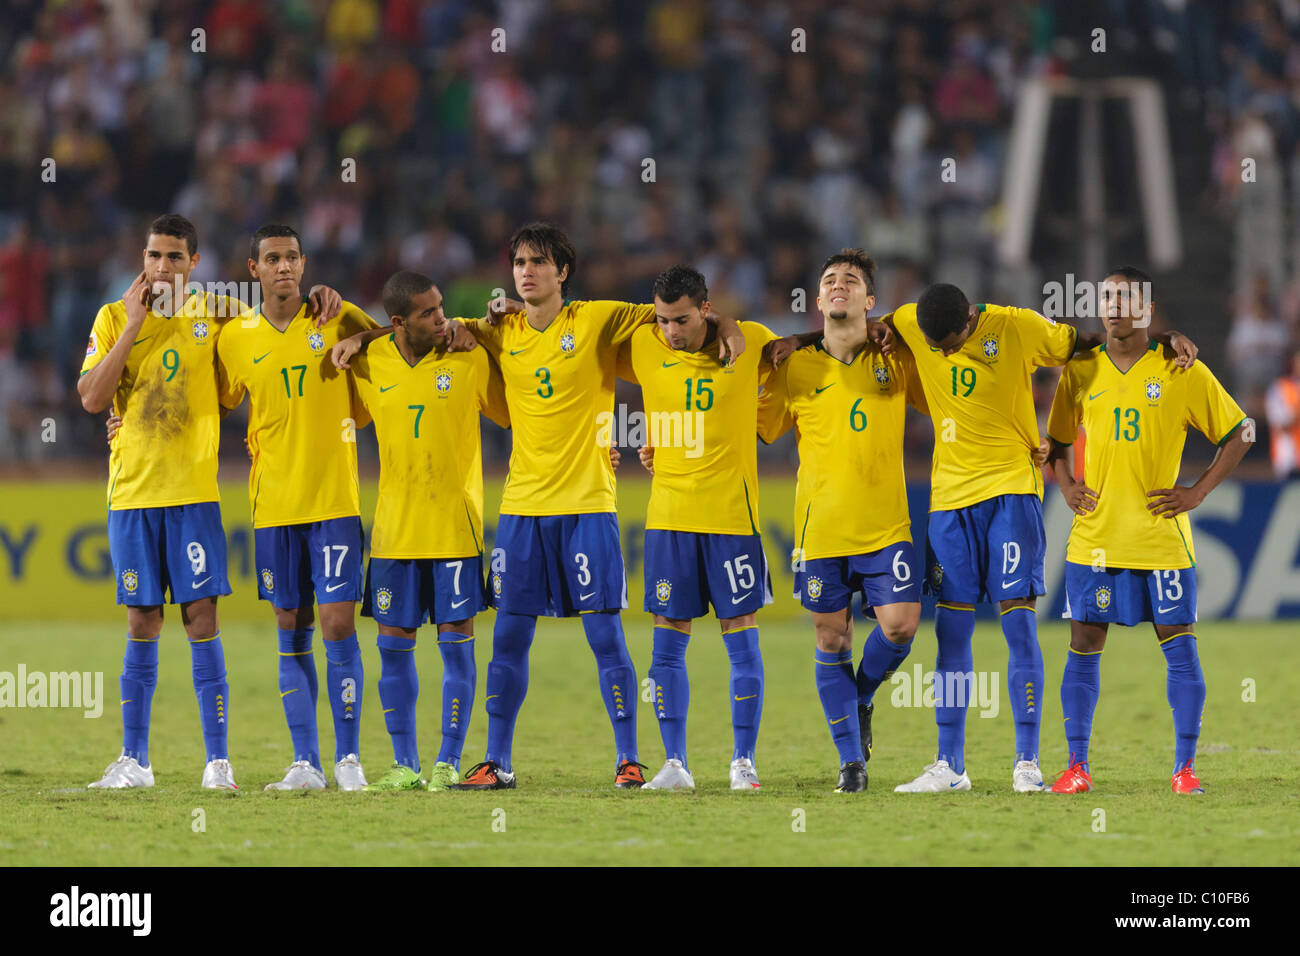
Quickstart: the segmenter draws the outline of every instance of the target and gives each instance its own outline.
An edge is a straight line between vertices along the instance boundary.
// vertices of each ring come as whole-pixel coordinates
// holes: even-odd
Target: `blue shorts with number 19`
[[[358,601],[362,599],[362,563],[363,535],[360,518],[353,516],[308,523],[254,529],[254,540],[259,596],[281,610],[321,604]]]
[[[591,513],[574,515],[540,516],[500,515],[489,570],[490,591],[498,611],[517,615],[566,617],[589,611],[621,610],[627,607],[626,581],[616,513]]]
[[[943,601],[970,604],[983,600],[994,602],[1033,597],[1045,594],[1044,580],[1045,538],[1040,498],[1033,494],[1009,494],[988,499],[966,507],[947,511],[934,511],[929,514],[927,538],[927,574],[925,589]]]

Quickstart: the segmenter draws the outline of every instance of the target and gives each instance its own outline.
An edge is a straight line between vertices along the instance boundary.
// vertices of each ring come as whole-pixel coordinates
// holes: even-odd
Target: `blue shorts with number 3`
[[[1130,626],[1145,622],[1166,625],[1183,625],[1193,623],[1197,620],[1197,581],[1195,567],[1166,570],[1094,569],[1088,565],[1067,562],[1065,575],[1067,599],[1063,617],[1089,623],[1113,623]]]
[[[489,586],[498,612],[533,616],[568,617],[582,612],[620,610],[627,607],[627,593],[617,517],[613,512],[570,515],[540,516],[500,515],[489,570]]]

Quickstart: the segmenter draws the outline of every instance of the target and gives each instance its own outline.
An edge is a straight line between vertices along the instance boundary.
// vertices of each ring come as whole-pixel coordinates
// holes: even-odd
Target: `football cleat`
[[[123,754],[106,768],[101,779],[88,784],[88,788],[109,789],[146,788],[154,786],[154,775],[151,767],[142,767],[135,758]]]
[[[730,766],[730,789],[735,790],[756,790],[761,788],[754,764],[749,758],[742,757],[733,760]]]
[[[863,705],[859,704],[858,711],[861,744],[865,762],[870,760],[871,756],[873,740],[871,723],[874,710],[874,703]]]
[[[455,786],[459,780],[458,770],[451,764],[445,761],[441,761],[436,763],[431,772],[428,787],[428,791],[445,791]]]
[[[1013,791],[1018,792],[1041,792],[1044,788],[1044,782],[1037,758],[1031,761],[1022,760],[1016,763],[1013,772]]]
[[[1083,763],[1073,763],[1067,770],[1062,772],[1046,792],[1057,794],[1067,794],[1087,792],[1092,790],[1091,778]]]
[[[336,763],[334,772],[336,784],[340,791],[361,791],[368,785],[357,754],[348,754]]]
[[[287,769],[285,776],[282,780],[266,785],[265,791],[320,790],[326,789],[327,783],[322,770],[316,768],[308,760],[299,760],[290,765]]]
[[[206,789],[239,790],[233,776],[233,769],[228,759],[221,758],[209,761],[206,765],[202,777],[201,788]]]
[[[1171,784],[1173,792],[1178,794],[1197,795],[1203,795],[1205,791],[1194,771],[1191,761],[1172,777]]]
[[[841,765],[835,793],[855,793],[867,791],[868,786],[868,776],[863,762],[852,761]]]
[[[623,760],[618,766],[616,772],[615,787],[621,789],[641,789],[646,783],[643,773],[645,766],[635,761]]]
[[[450,787],[455,790],[481,790],[516,789],[516,778],[514,773],[502,770],[495,762],[487,761],[474,765],[461,782]]]
[[[391,768],[376,782],[363,785],[362,790],[370,792],[409,790],[414,790],[423,788],[426,782],[419,776],[417,772],[406,766],[395,762]]]
[[[694,790],[695,786],[692,776],[680,760],[673,758],[667,760],[663,767],[650,782],[643,784],[642,789],[663,790]]]
[[[970,791],[971,781],[965,772],[959,775],[954,772],[946,760],[939,759],[926,767],[918,777],[909,783],[897,785],[894,792],[907,793],[930,793],[954,791]]]

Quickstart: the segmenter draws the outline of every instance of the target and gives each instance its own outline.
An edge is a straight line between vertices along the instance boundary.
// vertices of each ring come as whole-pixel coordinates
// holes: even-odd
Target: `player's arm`
[[[322,327],[339,314],[343,301],[340,294],[330,286],[324,285],[315,285],[310,288],[307,298],[309,313],[314,319],[318,328]]]
[[[482,349],[475,358],[478,368],[478,400],[480,412],[502,428],[511,428],[511,423],[505,393],[503,376],[495,360],[487,349]]]
[[[331,351],[331,361],[338,370],[346,370],[350,368],[349,362],[352,357],[360,354],[364,354],[370,342],[394,331],[391,325],[386,327],[363,330],[336,342]]]
[[[1049,416],[1047,464],[1053,471],[1063,496],[1075,515],[1084,515],[1096,509],[1098,493],[1075,479],[1075,467],[1073,443],[1077,436],[1082,412],[1077,400],[1075,376],[1070,373],[1077,366],[1068,366],[1058,382]]]
[[[1174,357],[1179,368],[1190,368],[1195,361],[1199,351],[1194,342],[1178,331],[1153,334],[1149,338],[1165,347]],[[1075,344],[1070,357],[1098,347],[1106,342],[1106,335],[1099,333],[1091,333],[1077,332]]]
[[[813,330],[776,339],[764,347],[763,360],[775,368],[779,367],[789,356],[799,349],[816,343],[824,334],[824,330]],[[892,313],[879,320],[867,318],[868,338],[879,347],[884,355],[892,355],[901,345],[902,341],[892,325]]]
[[[788,365],[783,364],[771,374],[759,395],[757,418],[757,437],[766,444],[770,444],[794,426],[794,418],[788,395]]]
[[[1157,489],[1148,493],[1148,510],[1157,515],[1170,518],[1198,507],[1204,500],[1238,465],[1248,450],[1250,442],[1246,438],[1247,429],[1243,426],[1248,419],[1236,426],[1220,445],[1210,466],[1190,488],[1181,486],[1167,489]]]
[[[128,320],[118,338],[98,362],[82,373],[77,384],[83,407],[87,412],[98,413],[106,409],[113,400],[137,333],[141,327],[148,311],[151,286],[143,270],[124,293],[123,300]],[[109,309],[105,305],[96,317],[92,332],[96,353],[102,348],[102,343],[112,335]],[[95,357],[95,353],[90,353],[87,362]]]

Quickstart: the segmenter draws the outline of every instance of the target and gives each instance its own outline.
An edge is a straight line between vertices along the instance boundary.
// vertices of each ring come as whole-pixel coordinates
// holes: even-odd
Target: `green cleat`
[[[378,780],[361,788],[367,792],[413,790],[422,788],[425,782],[415,771],[404,765],[394,763],[390,769]]]
[[[436,763],[431,772],[428,787],[428,791],[448,791],[459,782],[459,774],[457,768],[444,760]]]

